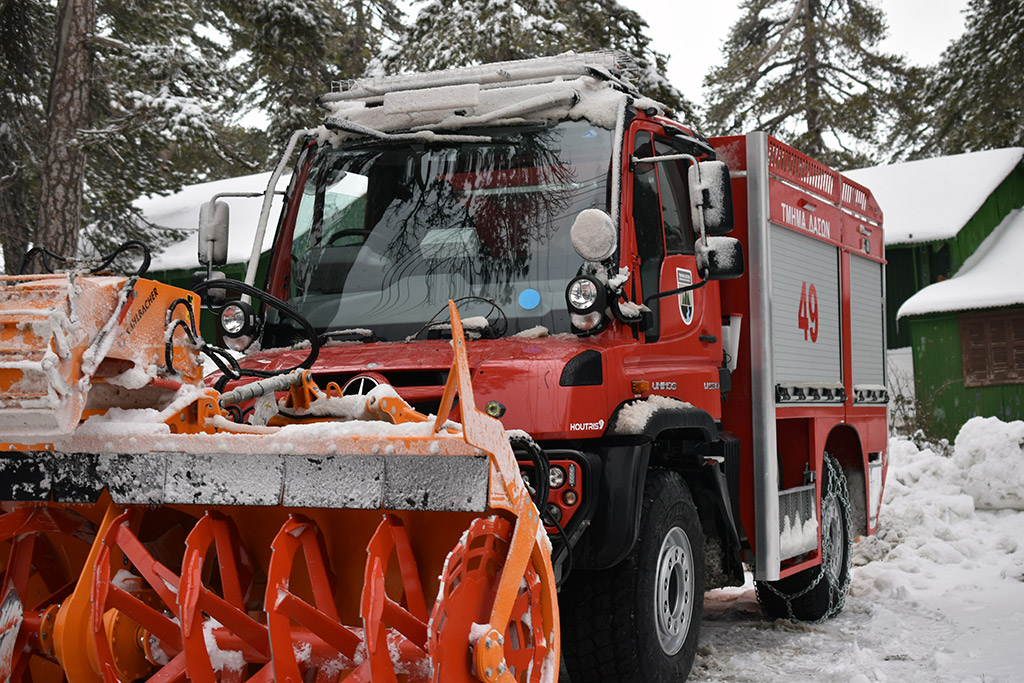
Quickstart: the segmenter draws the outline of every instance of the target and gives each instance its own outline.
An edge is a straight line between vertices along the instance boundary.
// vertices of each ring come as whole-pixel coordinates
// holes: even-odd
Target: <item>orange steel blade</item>
[[[402,521],[393,515],[387,515],[378,527],[367,548],[368,555],[361,608],[364,624],[364,636],[367,646],[370,671],[374,681],[389,682],[397,680],[389,645],[389,635],[394,631],[404,636],[424,654],[426,649],[428,616],[413,554]],[[402,581],[404,606],[394,600],[386,593],[385,576],[392,551],[395,553]]]
[[[464,440],[489,454],[493,472],[499,476],[500,486],[496,486],[492,476],[490,505],[511,511],[517,518],[491,614],[489,633],[473,645],[474,671],[480,680],[487,682],[512,679],[507,671],[499,673],[503,660],[503,647],[484,648],[484,642],[498,643],[509,623],[520,585],[531,557],[535,559],[543,590],[543,611],[550,624],[548,639],[556,660],[559,652],[559,626],[555,578],[547,538],[538,536],[546,533],[540,523],[539,512],[525,489],[506,433],[500,422],[479,410],[475,402],[463,328],[455,302],[449,301],[454,357],[452,367],[434,426],[434,432],[438,431],[447,418],[457,393],[459,397]]]
[[[23,639],[19,633],[24,619],[23,608],[16,589],[12,587],[5,594],[0,605],[0,682],[6,683],[11,680],[18,662]]]
[[[54,640],[55,654],[70,683],[99,683],[103,679],[99,676],[91,625],[91,596],[94,571],[106,533],[114,521],[121,513],[122,509],[111,503],[107,508],[75,589],[70,598],[64,601],[57,613],[54,630]]]
[[[239,638],[239,651],[245,664],[267,662],[271,656],[267,628],[249,616],[244,598],[254,573],[247,554],[229,517],[214,511],[204,515],[188,535],[182,569],[181,581],[177,597],[180,610],[182,638],[188,678],[195,683],[215,683],[217,679],[207,639],[205,614]],[[203,583],[203,565],[210,548],[216,551],[215,567],[219,576],[220,596]],[[266,664],[264,676],[270,676],[270,666]]]

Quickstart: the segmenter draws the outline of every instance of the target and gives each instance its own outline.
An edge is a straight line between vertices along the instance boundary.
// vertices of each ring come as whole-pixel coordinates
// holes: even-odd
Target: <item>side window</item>
[[[661,266],[665,253],[665,246],[662,228],[658,182],[658,165],[651,162],[636,164],[633,170],[633,218],[640,261],[640,281],[644,298],[659,291],[659,281]],[[653,137],[650,132],[643,131],[636,134],[633,155],[638,158],[646,158],[654,156]],[[659,308],[654,305],[646,334],[647,341],[656,340],[658,333],[657,312]]]
[[[659,163],[657,167],[661,207],[667,253],[672,254],[694,254],[694,240],[691,226],[686,177],[688,162],[683,160]],[[657,156],[671,155],[681,153],[666,142],[656,138],[655,149]]]

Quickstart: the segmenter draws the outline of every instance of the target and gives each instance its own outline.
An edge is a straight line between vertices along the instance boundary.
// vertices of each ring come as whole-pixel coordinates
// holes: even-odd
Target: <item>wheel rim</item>
[[[838,504],[834,496],[824,499],[822,506],[822,518],[823,538],[822,542],[825,566],[833,583],[838,583],[842,567],[843,545],[843,537]]]
[[[674,655],[681,650],[689,631],[694,597],[694,575],[693,558],[688,538],[681,528],[673,527],[665,536],[658,555],[655,596],[655,608],[657,633],[662,650],[669,655]]]

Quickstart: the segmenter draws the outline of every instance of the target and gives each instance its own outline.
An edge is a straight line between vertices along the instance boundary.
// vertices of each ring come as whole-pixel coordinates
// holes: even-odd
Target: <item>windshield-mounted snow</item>
[[[484,128],[472,132],[493,138],[489,143],[352,142],[336,148],[321,146],[301,193],[292,246],[291,302],[322,332],[355,328],[372,330],[374,339],[400,340],[419,331],[451,299],[474,297],[494,300],[507,318],[509,335],[540,325],[554,332],[569,332],[563,289],[582,263],[570,242],[570,228],[577,213],[588,208],[607,210],[612,133],[586,121],[568,121],[552,125]],[[485,301],[469,300],[459,307],[463,316],[498,316]]]

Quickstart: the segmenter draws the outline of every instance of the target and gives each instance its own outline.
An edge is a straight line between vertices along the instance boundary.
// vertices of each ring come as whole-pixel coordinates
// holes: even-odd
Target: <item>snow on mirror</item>
[[[601,262],[610,257],[615,251],[617,244],[617,234],[614,222],[608,214],[598,209],[585,209],[579,213],[571,228],[570,234],[572,243],[577,253],[587,261]]]
[[[703,225],[706,235],[723,235],[732,231],[733,220],[730,177],[728,166],[722,161],[704,161],[690,166],[688,170],[688,181],[690,189],[692,220],[696,230]]]
[[[742,244],[738,239],[720,236],[715,236],[697,240],[696,249],[697,267],[703,279],[717,280],[734,279],[742,276],[744,270]]]
[[[198,230],[198,259],[201,264],[219,266],[227,263],[229,220],[229,207],[227,203],[215,199],[201,205],[200,210]]]

